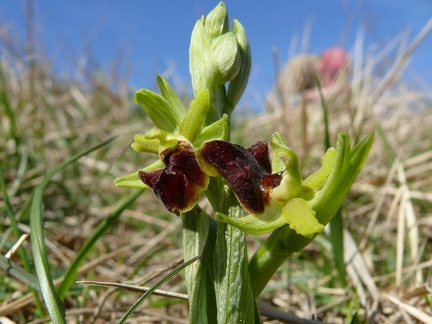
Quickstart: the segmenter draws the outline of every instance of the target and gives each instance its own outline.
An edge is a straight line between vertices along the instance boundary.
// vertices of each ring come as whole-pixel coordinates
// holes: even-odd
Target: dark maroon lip
[[[222,141],[212,141],[204,144],[200,151],[203,160],[217,169],[230,185],[240,203],[245,210],[252,214],[262,214],[269,199],[269,191],[280,184],[282,177],[280,173],[274,174],[270,174],[271,170],[271,165],[268,146],[266,142],[259,142],[246,149],[241,146]]]
[[[141,180],[153,190],[155,194],[162,202],[168,210],[178,215],[182,212],[189,210],[198,202],[200,190],[206,189],[208,182],[208,177],[200,168],[196,160],[194,152],[190,149],[185,149],[181,147],[176,147],[165,154],[161,154],[162,159],[166,166],[165,168],[149,172],[139,171],[138,174]]]

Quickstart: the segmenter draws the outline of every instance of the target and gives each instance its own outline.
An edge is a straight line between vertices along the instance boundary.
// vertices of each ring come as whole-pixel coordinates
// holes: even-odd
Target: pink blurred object
[[[342,71],[347,67],[348,61],[348,53],[343,49],[339,47],[334,47],[326,50],[322,55],[318,64],[318,69],[321,75],[322,79],[322,86],[325,87],[333,85],[339,74]]]

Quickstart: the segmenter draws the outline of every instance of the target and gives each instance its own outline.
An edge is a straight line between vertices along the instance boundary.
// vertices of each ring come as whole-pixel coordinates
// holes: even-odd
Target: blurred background
[[[144,1],[134,0],[123,2],[81,0],[60,2],[18,0],[14,1],[1,1],[0,6],[0,22],[2,39],[0,44],[1,56],[6,56],[5,46],[13,46],[16,51],[31,50],[31,59],[44,57],[59,77],[81,77],[83,72],[88,69],[121,74],[130,84],[131,89],[155,88],[155,73],[162,73],[176,81],[177,87],[189,88],[190,80],[188,69],[188,50],[190,34],[196,20],[214,7],[217,1]],[[319,54],[329,47],[340,46],[352,54],[357,41],[366,55],[383,55],[382,51],[387,45],[414,37],[432,16],[432,0],[416,0],[408,2],[403,0],[387,1],[359,0],[299,1],[255,1],[246,3],[229,0],[225,2],[229,9],[230,19],[236,18],[245,26],[252,45],[253,69],[245,98],[249,98],[248,107],[256,111],[261,110],[263,98],[271,88],[275,80],[276,68],[299,53],[310,53]],[[403,76],[409,85],[425,87],[432,82],[432,35],[428,35],[413,53]],[[385,49],[389,52],[401,51],[402,44]],[[380,65],[381,70],[375,73],[382,73],[386,66]]]

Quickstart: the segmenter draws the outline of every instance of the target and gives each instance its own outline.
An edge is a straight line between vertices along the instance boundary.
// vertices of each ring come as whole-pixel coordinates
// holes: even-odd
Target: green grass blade
[[[64,279],[59,287],[58,292],[58,296],[62,301],[66,295],[66,294],[74,282],[79,268],[86,258],[94,246],[97,241],[112,225],[116,221],[123,211],[135,201],[146,189],[139,189],[132,194],[125,198],[121,204],[100,223],[98,227],[94,230],[92,234],[87,240],[78,253],[76,257],[65,274]]]
[[[40,291],[40,286],[37,278],[33,275],[29,273],[25,270],[13,262],[9,259],[2,255],[0,255],[0,266],[3,270],[22,282],[23,283],[32,288],[38,291]]]
[[[118,324],[123,324],[143,301],[150,296],[153,292],[170,279],[182,270],[201,258],[201,256],[197,256],[193,258],[184,263],[176,269],[166,276],[160,281],[157,283],[137,300],[123,316],[120,320]]]
[[[1,190],[3,194],[4,206],[5,211],[9,218],[11,226],[10,228],[14,234],[15,238],[17,239],[23,234],[18,225],[18,217],[16,217],[12,206],[10,200],[6,187],[3,174],[3,170],[4,169],[0,168],[0,184]],[[18,252],[21,261],[24,267],[23,271],[27,273],[31,272],[31,267],[28,255],[26,251],[23,247],[19,247]],[[37,310],[37,314],[43,314],[43,307],[38,293],[33,288],[32,292]],[[39,284],[35,277],[37,286],[39,287],[38,290],[40,290]],[[34,288],[34,284],[28,284],[29,286]],[[6,240],[8,234],[6,234],[4,239]],[[3,241],[0,245],[2,246]]]
[[[114,138],[111,138],[69,159],[47,173],[41,183],[36,187],[31,208],[30,222],[31,234],[31,244],[35,267],[41,290],[44,300],[51,318],[54,323],[65,323],[64,307],[57,294],[54,285],[49,266],[46,247],[44,239],[42,208],[43,193],[45,188],[55,174],[76,161],[83,156],[109,143]]]

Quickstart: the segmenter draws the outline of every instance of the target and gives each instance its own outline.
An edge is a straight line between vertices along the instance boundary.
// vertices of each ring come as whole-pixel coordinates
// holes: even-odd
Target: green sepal
[[[245,30],[241,23],[234,18],[232,26],[232,30],[235,34],[237,39],[238,46],[241,57],[241,67],[239,72],[235,78],[229,83],[227,94],[227,101],[223,112],[230,116],[240,99],[247,85],[251,69],[252,64],[250,43]]]
[[[119,187],[128,188],[148,188],[148,186],[142,182],[138,175],[138,171],[133,172],[135,173],[127,174],[129,175],[119,177],[114,180],[114,184]],[[141,171],[145,171],[147,172],[163,168],[164,166],[163,162],[160,160],[158,160],[153,163],[141,170]]]
[[[247,233],[255,235],[263,234],[268,233],[286,224],[282,218],[278,217],[274,219],[269,220],[263,219],[253,215],[248,215],[243,217],[237,218],[231,218],[221,213],[216,212],[215,216],[218,221],[226,223],[235,227]]]
[[[220,119],[213,123],[201,129],[193,143],[194,147],[197,148],[201,147],[203,143],[210,141],[217,140],[221,140],[226,141],[228,137],[228,117],[225,113]]]
[[[179,130],[179,134],[185,136],[190,142],[194,142],[205,120],[210,107],[209,90],[199,90],[194,100],[191,101],[189,109],[185,117],[181,122]]]
[[[177,94],[173,89],[166,79],[159,75],[157,75],[157,81],[158,87],[162,96],[179,112],[179,114],[183,116],[186,115],[186,107],[185,107],[183,102]]]
[[[282,210],[281,216],[280,216],[289,227],[296,231],[299,234],[308,238],[312,238],[318,233],[323,232],[324,226],[319,222],[315,216],[315,212],[310,205],[308,201],[300,198],[294,198],[289,200]]]
[[[226,6],[223,2],[221,2],[211,11],[210,11],[208,15],[204,18],[205,30],[209,38],[213,39],[227,32],[229,27],[228,12]]]
[[[214,55],[215,60],[219,70],[219,85],[222,85],[234,79],[238,74],[241,68],[241,56],[239,48],[238,49],[237,39],[234,32],[228,32],[214,39],[211,43]]]
[[[143,134],[135,134],[134,137],[134,141],[131,146],[137,152],[147,152],[155,154],[158,154],[159,152],[160,141],[157,139],[149,139]]]
[[[164,130],[169,132],[173,132],[177,130],[181,121],[184,117],[184,113],[178,107],[174,107],[170,102],[160,95],[150,90],[146,89],[140,89],[135,93],[134,98],[134,102],[138,104],[150,118],[157,127]]]
[[[336,156],[336,152],[335,148],[329,148],[325,154],[322,159],[322,164],[321,168],[312,174],[303,181],[303,185],[307,186],[311,188],[315,191],[318,191],[323,185],[334,167],[335,163]]]

